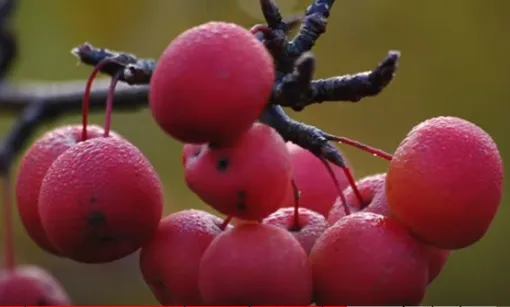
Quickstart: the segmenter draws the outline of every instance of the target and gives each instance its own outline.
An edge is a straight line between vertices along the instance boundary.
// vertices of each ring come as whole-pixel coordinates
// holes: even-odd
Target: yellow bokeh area
[[[510,40],[508,34],[510,27],[510,0],[484,0],[413,1],[405,0],[337,0],[333,8],[326,32],[313,50],[317,60],[316,78],[324,77],[372,69],[393,48],[402,52],[399,70],[393,83],[379,96],[365,99],[355,104],[330,102],[312,106],[300,113],[288,112],[294,117],[333,133],[346,136],[392,152],[412,126],[428,118],[440,115],[452,115],[462,117],[476,123],[492,135],[498,144],[504,160],[510,159],[510,137],[504,137],[510,130]],[[12,21],[20,43],[20,53],[10,79],[14,82],[23,80],[56,81],[86,79],[91,67],[79,66],[70,51],[73,47],[87,41],[97,46],[128,51],[143,57],[157,58],[172,38],[189,27],[212,20],[227,20],[249,27],[263,20],[256,0],[150,0],[51,0],[45,1],[21,1]],[[493,225],[484,238],[472,247],[453,252],[445,269],[428,290],[423,305],[502,305],[510,303],[510,200],[505,196]],[[76,305],[126,305],[157,304],[140,275],[137,255],[107,265],[86,265],[54,257],[43,252],[28,238],[16,215],[16,252],[20,262],[37,264],[48,269],[63,283]],[[152,120],[149,111],[114,114],[112,127],[139,147],[151,161],[159,173],[165,187],[165,214],[187,208],[207,208],[185,186],[181,162],[181,144],[167,137]],[[386,170],[387,162],[350,148],[342,148],[359,177]],[[287,17],[304,11],[310,0],[280,0],[282,11]],[[58,125],[80,122],[79,114],[64,117],[55,123],[41,127],[39,134]],[[4,135],[13,121],[12,116],[0,114],[0,133]],[[102,124],[104,113],[95,113],[91,118],[94,123]]]

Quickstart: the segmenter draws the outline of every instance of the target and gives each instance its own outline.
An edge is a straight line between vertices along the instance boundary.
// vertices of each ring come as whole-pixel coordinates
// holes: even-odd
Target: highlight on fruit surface
[[[0,270],[0,306],[71,306],[70,299],[60,283],[47,271],[38,267],[30,265],[31,266],[19,266],[12,270]]]
[[[393,219],[369,212],[360,212],[348,216],[341,219],[327,230],[316,242],[310,253],[309,257],[313,274],[314,290],[314,301],[319,305],[336,305],[334,304],[377,306],[395,305],[418,306],[423,298],[428,282],[428,262],[422,251],[422,246],[415,238],[411,236],[406,228]]]
[[[251,128],[235,141],[226,146],[212,146],[207,144],[201,145],[200,150],[194,145],[186,144],[183,150],[185,154],[190,152],[188,148],[192,146],[195,150],[186,160],[184,171],[185,180],[189,188],[201,199],[210,206],[223,214],[247,220],[261,220],[275,211],[280,207],[291,179],[291,167],[288,152],[284,140],[273,128],[256,122]]]
[[[36,140],[25,153],[21,161],[16,180],[16,201],[19,215],[25,229],[32,240],[40,247],[46,251],[56,255],[63,256],[53,245],[48,239],[46,233],[41,224],[38,206],[38,201],[41,184],[46,173],[53,162],[64,152],[83,141],[82,136],[82,125],[72,125],[57,128],[49,131]],[[88,138],[92,138],[103,137],[104,129],[96,125],[88,125]],[[112,137],[120,137],[116,134],[112,134]]]
[[[276,226],[286,230],[293,235],[302,246],[307,254],[308,254],[317,240],[327,228],[327,222],[323,215],[305,208],[298,208],[298,213],[296,218],[296,211],[294,207],[288,207],[286,208],[282,208],[273,213],[263,220],[263,223]]]
[[[206,250],[201,261],[199,271],[199,288],[204,304],[213,305],[244,305],[249,303],[253,305],[309,305],[312,301],[312,286],[311,273],[306,254],[300,244],[288,231],[275,226],[264,224],[244,224],[226,231],[217,236]]]
[[[270,96],[275,76],[272,57],[261,42],[245,28],[229,22],[213,21],[188,29],[172,40],[160,57],[151,79],[149,97],[150,107],[153,117],[162,129],[171,136],[184,143],[225,143],[233,140],[249,129],[259,116],[266,105]]]
[[[160,222],[158,230],[152,240],[141,249],[140,258],[140,268],[145,281],[161,305],[198,305],[203,304],[198,287],[198,269],[202,256],[209,245],[223,230],[223,221],[218,217],[204,211],[191,209],[177,212],[166,217]],[[233,228],[229,225],[225,229]]]
[[[474,124],[461,118],[441,116],[424,121],[413,128],[399,145],[389,166],[386,185],[387,196],[391,212],[401,222],[412,230],[414,234],[429,244],[446,249],[457,249],[469,246],[479,241],[489,228],[501,202],[503,183],[503,166],[501,157],[496,144],[486,132]]]
[[[136,147],[122,138],[102,137],[81,142],[66,151],[57,158],[48,170],[42,183],[39,199],[39,208],[42,225],[48,235],[48,239],[68,257],[77,261],[89,263],[102,263],[117,260],[136,251],[151,238],[157,228],[162,215],[163,201],[162,187],[158,176],[150,163]]]
[[[339,197],[338,189],[343,190],[350,185],[343,170],[339,167],[327,161],[333,171],[338,182],[339,186],[337,187],[331,177],[331,175],[325,167],[320,159],[309,151],[301,147],[290,142],[285,143],[289,151],[292,168],[293,178],[300,192],[300,206],[319,213],[326,217],[337,197]],[[282,206],[288,206],[292,204],[294,199],[293,191],[289,188]]]

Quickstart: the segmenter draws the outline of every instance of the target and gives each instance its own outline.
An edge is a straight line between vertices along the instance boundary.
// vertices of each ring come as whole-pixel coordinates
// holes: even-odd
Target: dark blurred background
[[[405,0],[338,0],[333,8],[327,31],[314,50],[318,60],[316,78],[372,69],[390,49],[401,49],[402,56],[396,80],[379,96],[356,103],[327,103],[310,107],[293,116],[333,133],[350,137],[392,152],[412,126],[428,118],[440,115],[455,115],[475,122],[491,134],[498,144],[504,159],[510,158],[510,141],[504,136],[510,128],[510,122],[507,118],[510,110],[510,44],[508,38],[510,27],[510,1],[490,0],[409,1]],[[14,26],[19,38],[21,53],[11,75],[12,80],[62,81],[87,78],[90,67],[76,66],[76,60],[68,51],[86,40],[97,46],[128,51],[143,57],[157,58],[172,38],[189,27],[212,20],[228,20],[248,27],[263,22],[257,0],[153,0],[149,1],[135,0],[53,0],[49,1],[22,1],[14,17]],[[454,252],[441,275],[429,288],[423,305],[510,305],[510,251],[508,241],[510,230],[508,200],[506,196],[492,227],[485,237],[474,246]],[[16,249],[21,262],[38,264],[51,270],[65,286],[76,305],[122,305],[157,304],[140,277],[137,255],[108,265],[83,265],[51,256],[38,249],[29,239],[20,225],[16,214]],[[166,214],[185,208],[207,208],[185,187],[180,159],[181,145],[168,137],[158,128],[147,111],[128,114],[114,114],[113,128],[136,144],[154,164],[164,182],[166,195]],[[345,152],[359,177],[386,170],[386,162],[346,147]],[[310,0],[278,0],[282,12],[287,16],[303,12]],[[58,125],[79,122],[79,116],[69,116],[52,125],[43,127],[39,133]],[[6,131],[14,119],[7,116],[0,116],[0,135]],[[91,121],[102,124],[104,114],[94,114]]]

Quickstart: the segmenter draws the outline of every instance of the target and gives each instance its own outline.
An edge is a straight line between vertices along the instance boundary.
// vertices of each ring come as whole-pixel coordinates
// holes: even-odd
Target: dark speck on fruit
[[[246,192],[244,191],[238,191],[237,196],[238,204],[237,202],[236,207],[239,211],[243,211],[246,210],[247,207],[245,202],[246,198]]]
[[[93,211],[88,214],[87,219],[88,224],[92,226],[98,226],[106,223],[106,219],[103,213],[99,211]]]
[[[229,164],[229,160],[226,158],[222,158],[217,161],[217,165],[216,166],[218,171],[224,171],[228,168]]]

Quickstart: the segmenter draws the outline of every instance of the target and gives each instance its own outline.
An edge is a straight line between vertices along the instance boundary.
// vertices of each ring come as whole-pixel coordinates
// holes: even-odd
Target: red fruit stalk
[[[295,237],[302,246],[307,254],[309,253],[316,241],[323,233],[327,228],[327,221],[321,214],[305,208],[299,208],[297,213],[294,208],[290,207],[288,208],[282,208],[272,214],[263,220],[263,223],[276,226],[285,229]]]
[[[101,71],[102,67],[107,64],[111,60],[105,59],[96,65],[93,69],[87,80],[85,88],[83,97],[82,110],[82,133],[81,140],[87,140],[88,136],[87,133],[88,123],[89,107],[89,103],[92,85],[96,77]]]
[[[113,104],[116,86],[121,76],[122,71],[120,71],[112,77],[107,96],[106,108],[104,126],[104,137],[108,137],[110,133],[111,127],[111,122],[113,110]]]
[[[362,198],[362,202],[359,201],[352,187],[348,187],[344,192],[347,204],[351,212],[355,213],[361,211],[366,211],[379,214],[386,216],[388,215],[388,208],[385,193],[385,183],[386,173],[367,176],[361,179],[355,183]],[[332,225],[342,218],[346,216],[341,199],[337,198],[332,207],[327,217],[328,223]]]
[[[339,190],[343,190],[350,185],[342,169],[338,166],[328,162],[339,184],[336,185],[331,174],[318,157],[307,150],[290,142],[286,143],[289,152],[292,168],[293,179],[299,191],[299,206],[305,208],[312,210],[326,216],[335,200],[339,195]],[[290,206],[295,198],[295,190],[289,189],[282,207]]]

